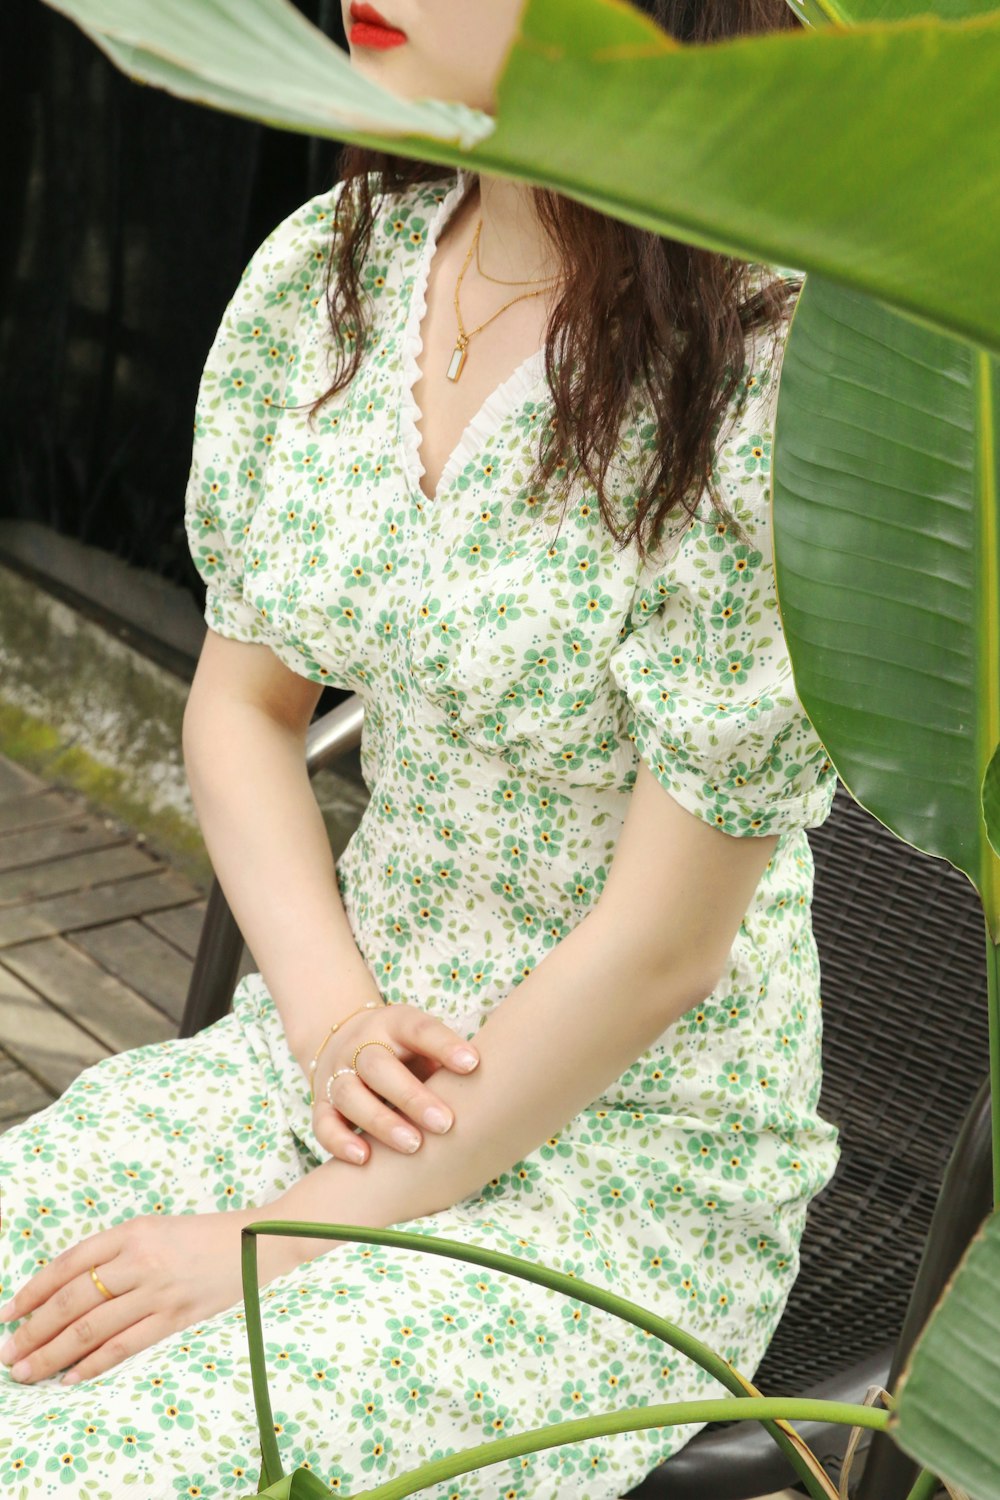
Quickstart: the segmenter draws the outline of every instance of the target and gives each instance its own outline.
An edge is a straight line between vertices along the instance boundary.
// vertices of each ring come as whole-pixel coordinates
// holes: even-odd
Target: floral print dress
[[[371,801],[337,868],[355,939],[387,1000],[424,1005],[468,1037],[601,896],[640,758],[688,812],[735,836],[780,835],[713,994],[677,1021],[588,1107],[506,1173],[448,1209],[396,1226],[492,1246],[614,1289],[683,1324],[751,1375],[771,1338],[794,1280],[807,1205],[834,1173],[838,1130],[816,1113],[821,1079],[819,967],[810,921],[813,868],[806,832],[829,815],[836,775],[796,696],[776,605],[769,523],[769,468],[782,341],[753,352],[716,451],[718,483],[749,538],[739,542],[704,502],[693,521],[683,515],[645,562],[614,544],[584,483],[529,489],[532,453],[550,410],[542,351],[530,356],[482,404],[446,464],[433,502],[424,497],[413,396],[430,255],[464,182],[459,172],[382,199],[364,275],[375,319],[358,376],[307,425],[303,403],[327,387],[328,331],[321,282],[338,187],[315,196],[282,221],[254,254],[222,318],[200,384],[185,518],[193,559],[207,586],[206,622],[223,636],[266,644],[299,675],[356,691],[365,704],[362,766]],[[275,1416],[285,1469],[307,1462],[336,1492],[352,1496],[436,1456],[573,1415],[722,1392],[712,1378],[641,1330],[533,1284],[412,1251],[348,1244],[267,1285],[263,1300]],[[231,1014],[193,1038],[140,1047],[87,1068],[59,1100],[0,1138],[2,1298],[61,1248],[132,1213],[200,1211],[269,1201],[328,1156],[312,1134],[307,1089],[261,975],[241,979]],[[227,1496],[253,1493],[260,1468],[241,1304],[73,1388],[17,1385],[0,1369],[0,1478],[16,1496]],[[695,1433],[693,1425],[600,1438],[490,1466],[426,1492],[436,1500],[616,1500]],[[654,441],[651,425],[624,429],[613,486],[625,504]]]

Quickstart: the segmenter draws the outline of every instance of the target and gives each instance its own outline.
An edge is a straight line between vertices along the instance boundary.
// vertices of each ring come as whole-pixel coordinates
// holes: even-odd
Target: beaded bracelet
[[[370,1000],[353,1012],[333,1024],[328,1031],[314,1054],[308,1070],[308,1074],[310,1090],[310,1104],[315,1104],[314,1083],[314,1077],[319,1057],[329,1040],[346,1020],[366,1009],[379,1008],[385,1005],[383,1001]]]

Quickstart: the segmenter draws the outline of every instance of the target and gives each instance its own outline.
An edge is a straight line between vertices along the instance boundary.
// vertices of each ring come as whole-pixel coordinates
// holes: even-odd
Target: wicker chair
[[[974,889],[953,867],[904,845],[839,787],[830,820],[809,834],[817,869],[813,921],[823,970],[825,1071],[821,1113],[841,1126],[842,1157],[834,1178],[811,1205],[802,1247],[801,1267],[780,1324],[754,1379],[767,1394],[814,1395],[861,1402],[870,1383],[891,1388],[920,1328],[972,1235],[991,1207],[991,1151],[982,914]],[[638,1500],[747,1500],[796,1482],[788,1462],[757,1423],[711,1423],[628,1494]],[[191,978],[180,1035],[188,1036],[225,1014],[231,1002],[244,942],[217,881],[213,882]],[[884,1436],[875,1435],[857,1454],[855,1500],[904,1500],[918,1470]],[[311,776],[360,743],[363,707],[355,696],[313,721],[306,741],[307,766]],[[798,1427],[836,1478],[847,1439],[845,1427],[800,1423]]]

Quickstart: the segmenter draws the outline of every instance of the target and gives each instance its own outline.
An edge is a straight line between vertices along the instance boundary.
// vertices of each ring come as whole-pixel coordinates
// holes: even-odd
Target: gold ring
[[[116,1295],[109,1291],[97,1274],[96,1267],[90,1267],[90,1275],[95,1285],[105,1298],[111,1299]]]
[[[357,1059],[360,1052],[363,1048],[369,1045],[379,1045],[384,1047],[391,1052],[394,1057],[398,1056],[393,1047],[385,1041],[379,1040],[371,1040],[361,1044],[356,1048],[352,1058],[351,1066],[356,1072]]]

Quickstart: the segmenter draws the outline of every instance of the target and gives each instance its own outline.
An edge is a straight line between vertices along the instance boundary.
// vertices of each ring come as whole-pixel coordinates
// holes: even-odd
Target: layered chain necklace
[[[447,370],[447,378],[457,383],[466,362],[468,345],[472,337],[509,307],[519,300],[542,295],[549,286],[562,279],[561,275],[545,278],[531,278],[524,281],[505,281],[488,275],[482,271],[479,259],[479,240],[483,221],[480,217],[461,271],[456,282],[454,302],[459,332]],[[476,328],[467,331],[463,323],[459,301],[459,295],[461,283],[474,252],[476,257],[477,269],[485,279],[501,285],[520,285],[546,282],[540,290],[521,294],[511,299]]]

